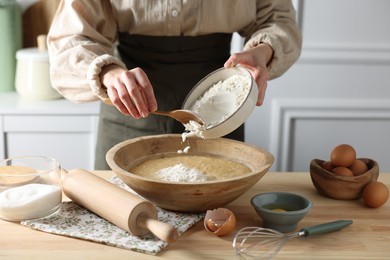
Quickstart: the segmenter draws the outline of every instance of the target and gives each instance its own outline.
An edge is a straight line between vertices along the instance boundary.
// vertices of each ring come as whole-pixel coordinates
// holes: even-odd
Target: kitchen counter
[[[38,100],[27,99],[27,98],[21,96],[16,92],[0,92],[0,114],[17,115],[23,114],[24,115],[34,115],[38,114],[49,115],[82,115],[86,114],[89,115],[91,114],[98,115],[99,111],[100,102],[94,102],[78,104],[73,103],[70,101],[63,98],[58,99]]]
[[[100,106],[100,102],[95,102],[79,104],[75,104],[65,99],[35,100],[28,99],[21,96],[16,92],[0,92],[0,159],[28,155],[43,155],[53,157],[59,160],[64,168],[70,169],[78,167],[88,169],[94,169],[95,145],[97,138],[97,129]],[[77,153],[75,153],[75,147],[77,147]]]
[[[389,259],[390,253],[390,201],[378,209],[366,208],[360,200],[344,201],[330,199],[319,195],[312,185],[309,173],[294,173],[269,172],[255,186],[239,198],[226,207],[230,209],[236,214],[237,220],[236,230],[246,226],[261,226],[261,220],[255,213],[250,204],[250,198],[256,194],[268,191],[284,191],[297,193],[312,199],[313,207],[306,217],[300,222],[298,228],[315,225],[340,219],[353,219],[353,224],[339,231],[323,235],[290,239],[274,259]],[[25,259],[203,259],[236,259],[231,244],[234,233],[225,237],[217,237],[204,230],[202,220],[186,232],[174,243],[169,244],[163,251],[156,256],[152,256],[127,250],[87,241],[36,231],[19,224],[0,220],[0,258]],[[390,187],[390,173],[381,173],[378,180]],[[100,176],[107,178],[114,174],[110,171],[94,171]]]

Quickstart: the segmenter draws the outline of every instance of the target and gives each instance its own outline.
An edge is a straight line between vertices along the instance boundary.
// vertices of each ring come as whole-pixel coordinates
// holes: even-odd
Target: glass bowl
[[[10,158],[0,161],[0,218],[10,221],[17,221],[40,218],[53,214],[59,209],[62,201],[61,176],[61,169],[60,164],[56,159],[42,156],[25,156],[21,157]]]

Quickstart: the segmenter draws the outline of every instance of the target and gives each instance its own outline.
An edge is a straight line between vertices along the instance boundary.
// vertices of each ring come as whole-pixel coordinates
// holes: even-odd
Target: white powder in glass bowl
[[[62,198],[62,192],[60,187],[56,185],[53,185],[34,183],[29,184],[8,189],[0,193],[0,218],[16,221],[16,220],[33,219],[43,217],[56,211],[60,206]]]

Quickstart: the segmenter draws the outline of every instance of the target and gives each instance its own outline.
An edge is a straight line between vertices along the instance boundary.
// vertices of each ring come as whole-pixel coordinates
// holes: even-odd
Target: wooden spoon
[[[184,109],[177,109],[179,110],[165,111],[157,111],[151,112],[149,113],[154,114],[168,116],[175,119],[183,124],[186,124],[190,122],[188,121],[194,121],[200,124],[200,125],[204,125],[204,123],[202,119],[194,112],[190,110]]]
[[[148,113],[152,114],[168,116],[175,119],[183,124],[186,124],[190,122],[188,121],[194,121],[200,124],[200,125],[204,125],[204,121],[194,112],[190,110],[184,109],[177,109],[179,110],[165,111],[151,111]],[[102,99],[102,101],[108,105],[113,105],[113,104],[109,98]]]

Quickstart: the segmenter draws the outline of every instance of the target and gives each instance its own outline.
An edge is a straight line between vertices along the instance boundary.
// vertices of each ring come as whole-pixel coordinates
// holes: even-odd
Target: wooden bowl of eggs
[[[310,175],[314,186],[320,194],[334,199],[347,200],[360,199],[363,190],[368,183],[377,180],[379,173],[379,168],[378,164],[375,160],[367,158],[356,158],[356,150],[351,146],[346,144],[342,144],[335,147],[332,151],[331,156],[329,161],[317,159],[313,159],[310,164]]]
[[[167,210],[183,212],[204,212],[224,206],[240,196],[261,179],[272,165],[274,160],[272,154],[260,148],[241,142],[225,138],[205,139],[190,137],[183,143],[181,134],[167,134],[163,135],[154,135],[136,138],[119,143],[109,150],[106,155],[107,163],[120,179],[141,196],[158,206]]]

